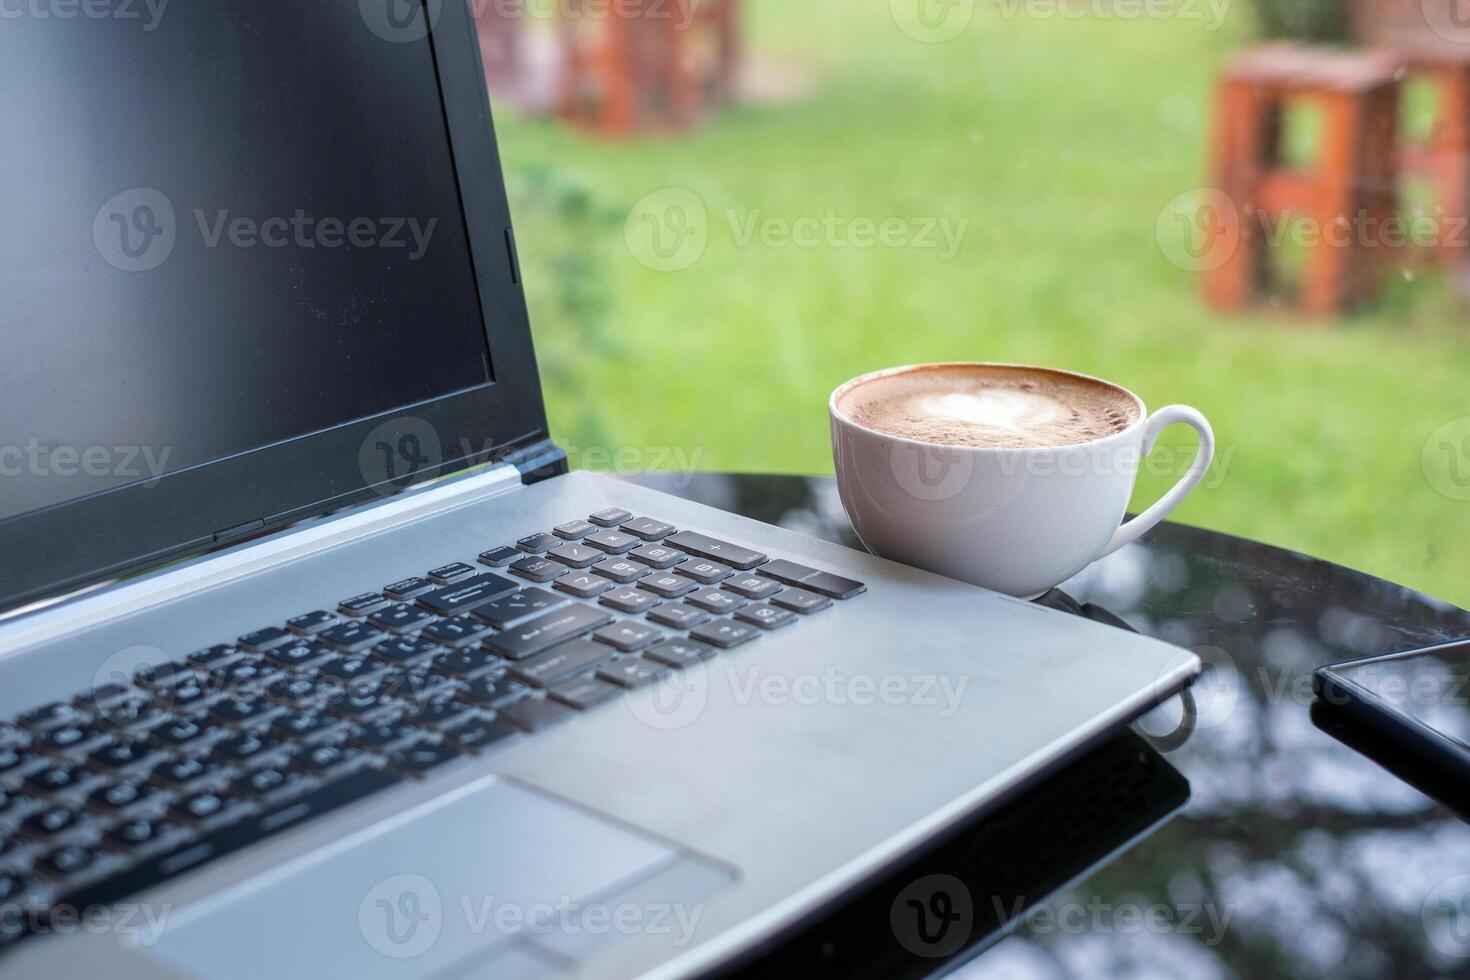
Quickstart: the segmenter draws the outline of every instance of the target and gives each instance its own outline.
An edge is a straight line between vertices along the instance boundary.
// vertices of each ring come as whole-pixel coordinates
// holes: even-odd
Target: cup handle
[[[1165,429],[1174,424],[1186,424],[1195,429],[1199,436],[1200,443],[1196,457],[1189,470],[1177,484],[1156,503],[1134,519],[1123,524],[1115,533],[1099,557],[1104,557],[1133,542],[1153,528],[1172,512],[1198,485],[1205,475],[1214,457],[1215,439],[1213,431],[1207,419],[1195,409],[1180,405],[1172,405],[1160,409],[1148,418],[1144,425],[1140,461],[1152,452],[1158,436]]]

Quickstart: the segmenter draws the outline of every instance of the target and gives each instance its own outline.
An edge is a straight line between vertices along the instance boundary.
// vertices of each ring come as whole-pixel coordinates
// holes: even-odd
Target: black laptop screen
[[[0,179],[6,182],[0,237],[0,520],[487,384],[492,379],[485,330],[430,42],[404,17],[415,9],[403,0],[364,5],[355,0],[140,0],[69,5],[28,5],[0,21],[0,94],[0,157]]]

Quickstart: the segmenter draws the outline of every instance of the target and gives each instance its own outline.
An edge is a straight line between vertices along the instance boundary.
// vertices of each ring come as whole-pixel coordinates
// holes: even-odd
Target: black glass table
[[[964,977],[1470,977],[1470,832],[1453,787],[1440,787],[1383,748],[1346,729],[1312,697],[1311,671],[1325,663],[1470,638],[1470,613],[1412,590],[1307,556],[1187,526],[1166,524],[1038,602],[1146,633],[1198,652],[1207,669],[1192,691],[1193,713],[1177,698],[1020,797],[985,813],[850,895],[744,964],[737,971],[748,976],[923,976],[947,970]],[[858,548],[830,478],[661,473],[625,479]]]

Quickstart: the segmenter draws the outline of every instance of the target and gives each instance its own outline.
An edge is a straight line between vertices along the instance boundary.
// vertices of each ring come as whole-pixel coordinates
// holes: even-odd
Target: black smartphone
[[[1470,787],[1470,642],[1457,642],[1411,651],[1324,666],[1314,673],[1314,690],[1334,718],[1364,727],[1380,750],[1398,754],[1415,770],[1431,774],[1461,792]]]

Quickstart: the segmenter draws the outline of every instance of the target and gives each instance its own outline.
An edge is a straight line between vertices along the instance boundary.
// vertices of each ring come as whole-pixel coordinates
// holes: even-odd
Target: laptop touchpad
[[[148,952],[187,972],[233,980],[258,980],[262,977],[343,976],[367,980],[480,970],[502,959],[520,972],[555,974],[574,965],[576,955],[590,953],[592,917],[577,918],[605,905],[606,940],[629,934],[625,924],[634,913],[660,912],[660,929],[693,928],[677,910],[696,908],[703,896],[731,880],[730,872],[689,856],[676,846],[510,782],[492,779],[453,794],[424,815],[262,876],[174,913],[166,932]],[[570,925],[583,942],[571,948],[562,940]]]

